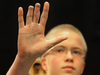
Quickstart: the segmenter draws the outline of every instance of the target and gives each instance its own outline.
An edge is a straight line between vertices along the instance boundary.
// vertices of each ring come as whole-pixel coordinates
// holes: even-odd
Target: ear
[[[45,71],[46,73],[47,69],[46,60],[46,58],[42,57],[41,60],[41,65],[42,67]]]
[[[86,64],[86,63],[84,61],[81,73],[82,75]]]

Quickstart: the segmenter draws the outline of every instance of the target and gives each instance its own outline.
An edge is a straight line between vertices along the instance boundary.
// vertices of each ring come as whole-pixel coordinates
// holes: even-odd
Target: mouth
[[[66,67],[61,68],[67,70],[67,71],[71,71],[76,69],[72,66],[64,66]]]

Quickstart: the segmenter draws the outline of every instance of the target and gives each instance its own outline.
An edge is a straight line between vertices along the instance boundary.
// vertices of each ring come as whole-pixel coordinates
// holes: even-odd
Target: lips
[[[72,66],[66,66],[62,68],[67,70],[71,71],[76,69]]]

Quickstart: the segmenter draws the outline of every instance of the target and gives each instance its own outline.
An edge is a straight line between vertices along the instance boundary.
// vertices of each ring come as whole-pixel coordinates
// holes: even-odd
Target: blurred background
[[[88,52],[87,56],[86,65],[83,75],[99,75],[100,73],[100,53],[100,0],[0,0],[0,75],[5,75],[8,70],[13,62],[17,52],[17,46],[18,28],[18,20],[17,15],[18,7],[23,7],[24,11],[24,18],[26,18],[26,15],[28,8],[29,5],[35,5],[35,3],[39,2],[41,5],[41,13],[42,11],[43,5],[45,1],[48,1],[50,3],[50,7],[49,16],[46,27],[46,33],[53,27],[59,24],[62,24],[67,23],[72,24],[78,28],[83,34],[86,40],[88,47]]]

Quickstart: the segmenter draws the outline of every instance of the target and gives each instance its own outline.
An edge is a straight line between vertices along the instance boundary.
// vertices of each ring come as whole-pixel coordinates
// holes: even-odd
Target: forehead
[[[62,35],[66,35],[68,38],[68,39],[56,45],[57,46],[64,46],[68,48],[69,47],[79,47],[83,49],[85,49],[85,48],[81,35],[78,34],[78,33],[71,31],[62,31],[60,32],[54,33],[53,36],[48,37],[51,38],[55,38]]]

